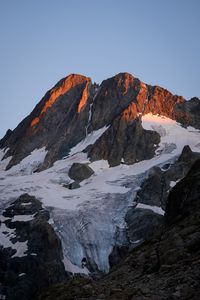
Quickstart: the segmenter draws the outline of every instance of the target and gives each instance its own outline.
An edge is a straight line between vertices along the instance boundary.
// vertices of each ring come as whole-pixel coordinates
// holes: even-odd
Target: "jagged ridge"
[[[103,81],[100,87],[92,83],[90,78],[80,75],[72,74],[61,80],[49,91],[36,106],[29,116],[24,119],[17,127],[14,131],[8,131],[6,135],[0,142],[0,148],[9,147],[5,157],[12,156],[11,160],[7,167],[7,169],[18,163],[35,149],[40,148],[45,146],[48,152],[42,167],[44,169],[50,166],[57,160],[68,154],[70,148],[74,146],[85,137],[85,135],[106,125],[110,125],[108,129],[92,148],[88,149],[88,153],[92,160],[101,159],[107,159],[111,166],[118,165],[123,157],[125,163],[130,164],[140,160],[153,157],[155,147],[152,146],[159,143],[159,136],[155,133],[147,132],[143,130],[140,122],[140,116],[147,113],[160,114],[175,119],[180,122],[185,126],[190,125],[199,128],[199,119],[200,101],[196,98],[186,102],[181,96],[173,95],[167,90],[157,86],[146,85],[138,79],[127,73],[121,73],[111,78]],[[149,145],[147,151],[144,152],[145,144]],[[139,136],[139,141],[135,139],[136,135]]]

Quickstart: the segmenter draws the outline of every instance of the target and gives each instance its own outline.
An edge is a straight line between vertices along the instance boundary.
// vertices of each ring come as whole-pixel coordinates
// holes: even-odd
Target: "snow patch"
[[[34,214],[32,215],[15,215],[12,219],[11,221],[14,222],[18,222],[16,221],[21,222],[26,222],[30,221],[34,219]]]
[[[153,206],[141,203],[138,203],[136,207],[137,208],[152,210],[153,212],[157,214],[164,215],[165,211],[160,207],[156,206]]]
[[[141,242],[141,240],[136,240],[134,241],[130,240],[130,243],[135,244],[137,244]]]
[[[200,152],[199,147],[197,147],[197,141],[200,136],[200,131],[193,128],[191,126],[187,128],[182,127],[181,124],[177,123],[176,121],[169,118],[163,116],[155,115],[150,113],[142,116],[142,125],[144,129],[149,130],[153,130],[159,133],[161,137],[161,141],[160,142],[159,147],[156,152],[159,155],[164,154],[168,154],[177,155],[181,154],[182,150],[185,145],[189,145],[192,151]]]
[[[190,128],[184,128],[176,122],[170,119],[163,117],[149,114],[142,117],[142,124],[145,129],[156,130],[162,135],[157,154],[156,156],[149,160],[146,160],[130,165],[121,164],[115,167],[109,167],[107,161],[103,160],[96,161],[91,163],[87,157],[87,154],[82,152],[88,145],[92,144],[106,131],[108,127],[104,127],[92,133],[88,134],[87,138],[74,147],[66,158],[58,161],[50,168],[39,173],[32,173],[34,167],[28,168],[31,171],[23,172],[20,171],[20,164],[7,171],[0,169],[0,179],[1,204],[2,209],[9,203],[25,192],[30,194],[42,201],[43,205],[51,210],[51,216],[52,220],[49,221],[61,238],[62,242],[65,247],[64,252],[66,259],[72,263],[73,267],[79,268],[78,273],[82,270],[81,265],[81,259],[86,256],[91,259],[98,265],[99,269],[108,271],[109,265],[108,260],[108,256],[112,250],[112,246],[116,242],[115,238],[116,228],[121,226],[124,216],[132,203],[146,171],[155,166],[163,166],[167,163],[172,163],[181,153],[184,146],[189,145],[193,151],[200,152],[199,142],[200,140],[200,131]],[[75,162],[86,163],[94,170],[95,174],[88,179],[83,181],[79,189],[69,190],[61,185],[68,182],[72,181],[68,176],[69,167]],[[137,208],[149,209],[162,215],[164,214],[162,208],[139,203]],[[4,238],[12,248],[14,247],[9,238],[0,230],[0,241]],[[44,150],[41,162],[46,155]]]
[[[10,156],[4,159],[3,158],[7,152],[8,152],[9,148],[2,148],[4,149],[0,149],[0,171],[4,171],[6,168],[8,164],[12,158],[12,156]]]
[[[13,242],[12,239],[16,237],[16,234],[15,229],[11,229],[7,227],[4,223],[1,223],[0,228],[0,246],[1,244],[4,248],[8,248],[11,247],[11,248],[16,250],[16,253],[11,257],[21,257],[27,255],[26,252],[28,249],[28,244],[27,246],[28,241],[22,242]]]
[[[88,275],[90,273],[88,269],[86,267],[82,268],[81,268],[78,266],[72,263],[71,262],[71,261],[64,256],[63,262],[65,267],[65,270],[72,273],[73,274],[83,274]]]
[[[28,250],[28,241],[24,241],[26,242],[16,242],[16,243],[12,245],[12,248],[16,249],[18,251],[13,255],[11,256],[14,257],[22,257],[27,255],[27,253],[26,253]]]
[[[74,147],[71,150],[69,154],[69,156],[71,156],[79,152],[83,151],[86,147],[95,143],[100,137],[109,127],[110,126],[105,126],[97,130],[92,132],[86,136],[86,138],[79,143]]]
[[[21,203],[21,206],[27,206],[32,205],[32,202],[28,202],[24,203]]]
[[[31,152],[31,154],[24,158],[19,164],[14,166],[9,170],[8,170],[7,174],[14,176],[23,175],[30,175],[35,171],[37,170],[39,166],[43,163],[47,152],[45,149],[45,147],[44,147],[40,149],[35,149],[35,150]]]
[[[95,161],[89,164],[89,167],[92,168],[95,173],[95,174],[99,174],[100,173],[104,170],[109,168],[109,165],[107,160],[97,160],[99,161]]]
[[[17,276],[21,277],[26,275],[26,273],[21,273]]]

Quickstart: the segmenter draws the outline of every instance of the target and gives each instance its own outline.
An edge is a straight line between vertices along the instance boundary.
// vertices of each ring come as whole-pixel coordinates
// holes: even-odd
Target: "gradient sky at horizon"
[[[0,86],[1,90],[0,103],[0,139],[8,128],[14,129],[21,120],[29,114],[48,89],[55,85],[58,80],[71,73],[79,73],[90,77],[99,84],[103,80],[120,72],[129,72],[143,81],[152,85],[157,84],[166,88],[172,92],[181,95],[188,99],[194,96],[200,97],[200,61],[199,57],[200,51],[200,0],[194,0],[72,0],[0,0]]]

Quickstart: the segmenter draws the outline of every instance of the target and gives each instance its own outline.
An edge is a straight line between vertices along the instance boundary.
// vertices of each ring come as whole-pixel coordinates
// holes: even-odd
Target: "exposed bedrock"
[[[13,156],[7,167],[7,169],[18,163],[35,149],[45,147],[48,152],[45,158],[43,165],[40,169],[45,169],[51,166],[56,160],[60,159],[68,154],[70,149],[87,136],[91,131],[99,129],[105,126],[109,126],[103,137],[93,147],[89,154],[92,159],[108,158],[110,165],[115,165],[119,164],[122,157],[127,164],[135,163],[135,161],[151,157],[154,152],[153,142],[157,145],[158,139],[155,133],[149,133],[142,129],[137,119],[147,113],[159,114],[176,120],[186,126],[191,125],[197,128],[200,128],[199,112],[200,108],[200,102],[198,98],[193,98],[189,101],[185,101],[182,97],[172,94],[168,91],[160,87],[147,85],[142,82],[138,79],[127,73],[119,73],[118,75],[103,81],[100,86],[92,83],[90,78],[80,75],[72,74],[62,79],[50,90],[45,95],[32,111],[13,131],[9,130],[0,142],[0,148],[9,148],[4,157]],[[145,155],[143,148],[145,143],[149,145]]]

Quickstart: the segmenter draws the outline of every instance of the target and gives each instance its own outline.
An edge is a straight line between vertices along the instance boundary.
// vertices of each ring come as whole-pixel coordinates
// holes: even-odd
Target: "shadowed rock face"
[[[6,156],[13,156],[8,168],[17,163],[28,154],[35,149],[45,146],[48,149],[52,148],[46,159],[45,164],[46,166],[57,159],[58,157],[62,157],[62,153],[66,144],[70,147],[72,143],[76,143],[84,136],[85,132],[84,125],[87,121],[84,115],[77,112],[80,110],[80,104],[83,99],[85,100],[87,93],[89,99],[91,84],[90,78],[78,75],[71,75],[66,78],[62,79],[52,90],[48,91],[42,100],[38,104],[29,116],[21,122],[6,141],[5,140],[1,146],[10,148]],[[77,124],[79,125],[77,130]]]
[[[173,186],[181,179],[186,176],[191,167],[200,157],[200,153],[192,152],[189,146],[185,146],[179,158],[172,164],[165,165],[161,168],[157,166],[150,169],[144,178],[139,190],[134,199],[135,205],[129,209],[125,216],[126,226],[126,233],[127,241],[122,245],[120,244],[115,246],[109,257],[111,268],[115,262],[115,264],[119,262],[121,258],[127,254],[131,250],[146,240],[149,240],[156,230],[157,227],[163,223],[163,216],[156,213],[150,209],[152,206],[157,207],[161,207],[165,210],[169,193]],[[145,209],[139,208],[141,204],[147,205]],[[172,206],[175,207],[175,202]],[[175,209],[175,214],[178,214]]]
[[[18,163],[35,149],[45,147],[48,151],[44,162],[42,168],[48,168],[57,160],[68,154],[69,149],[85,138],[86,134],[105,126],[109,126],[102,137],[96,143],[89,152],[89,156],[94,160],[103,158],[108,160],[111,166],[119,164],[123,157],[126,164],[131,164],[139,160],[152,157],[154,153],[155,147],[159,141],[158,135],[154,132],[143,130],[139,120],[142,115],[150,112],[154,114],[160,114],[175,119],[180,122],[185,126],[191,125],[200,129],[200,101],[196,97],[187,102],[180,96],[172,95],[169,91],[157,86],[153,87],[145,84],[138,79],[127,73],[121,73],[111,78],[103,81],[101,85],[92,84],[91,79],[85,76],[72,74],[61,80],[50,90],[46,94],[29,115],[12,131],[9,130],[5,136],[0,142],[0,148],[10,147],[5,156],[13,156],[7,168],[9,168]],[[146,152],[144,154],[144,144],[148,145]]]
[[[32,299],[37,292],[46,288],[53,284],[64,281],[67,277],[62,260],[63,258],[61,243],[54,230],[48,222],[49,218],[49,212],[43,209],[41,203],[34,197],[27,194],[23,194],[5,210],[3,214],[6,219],[0,224],[0,228],[4,225],[6,231],[12,230],[14,233],[11,238],[13,245],[19,243],[19,249],[22,248],[24,243],[26,244],[24,253],[22,255],[17,253],[15,249],[0,246],[0,285],[5,287],[6,300],[23,300]]]
[[[112,124],[109,128],[91,147],[88,153],[88,155],[92,161],[100,159],[108,160],[109,166],[114,166],[118,165],[123,161],[127,164],[132,164],[139,161],[152,158],[154,155],[156,147],[160,141],[160,137],[157,132],[144,130],[139,119],[134,119],[130,122],[125,120],[122,118],[117,118]]]
[[[171,192],[168,199],[166,207],[166,219],[167,223],[174,223],[181,219],[182,219],[190,215],[196,208],[198,212],[200,208],[200,160],[197,160],[185,178],[178,183]],[[200,235],[199,238],[200,241]]]
[[[161,206],[165,210],[166,206],[166,202],[170,191],[173,186],[177,184],[179,180],[186,176],[186,175],[190,169],[194,162],[200,159],[200,153],[192,152],[189,146],[185,146],[182,151],[180,157],[172,164],[167,165],[162,168],[157,167],[153,167],[149,173],[148,177],[144,181],[141,186],[141,188],[138,192],[135,200],[141,203],[146,204],[157,206]]]

